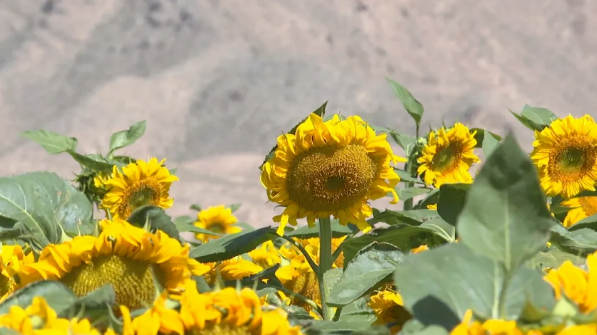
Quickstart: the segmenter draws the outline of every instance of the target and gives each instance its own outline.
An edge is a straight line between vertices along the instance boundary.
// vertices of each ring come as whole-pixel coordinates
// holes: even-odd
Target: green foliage
[[[411,225],[419,225],[426,221],[430,220],[439,216],[436,210],[423,209],[411,210],[397,211],[387,210],[380,212],[374,209],[373,217],[367,221],[369,224],[373,224],[383,222],[392,225],[403,223]]]
[[[147,230],[154,232],[160,230],[167,234],[170,237],[179,240],[179,232],[174,222],[172,222],[171,217],[165,213],[163,209],[159,207],[151,205],[147,205],[138,208],[133,211],[127,221],[128,222],[138,227],[147,227]]]
[[[77,190],[64,180],[54,173],[48,172],[31,172],[10,177],[0,178],[0,216],[21,224],[23,229],[35,236],[37,240],[42,246],[48,243],[59,243],[67,236],[73,236],[81,234],[89,234],[93,232],[94,226],[91,222],[92,207],[85,195]]]
[[[510,111],[521,123],[527,127],[532,130],[536,130],[540,131],[551,124],[557,117],[553,112],[545,108],[539,107],[533,107],[525,104],[520,114]]]
[[[45,130],[34,130],[32,131],[28,131],[21,133],[22,136],[35,142],[42,146],[47,153],[52,154],[57,154],[69,151],[75,151],[78,143],[77,138],[65,136],[60,134]]]
[[[319,236],[319,221],[317,221],[313,227],[304,226],[284,235],[291,237],[302,239],[314,238]],[[342,237],[351,234],[355,233],[350,227],[340,225],[338,220],[331,220],[332,232],[332,237],[337,238]]]
[[[258,246],[263,243],[278,237],[276,230],[270,227],[264,227],[257,230],[241,232],[234,234],[228,235],[218,239],[212,240],[207,243],[198,246],[192,249],[189,256],[196,259],[201,262],[213,262],[226,260],[253,250]]]
[[[144,120],[134,124],[130,126],[128,130],[119,131],[111,135],[110,142],[109,150],[107,156],[110,157],[117,150],[131,145],[135,142],[142,137],[145,132],[146,128],[146,121]]]
[[[58,314],[70,308],[77,300],[77,298],[71,290],[63,284],[57,281],[37,281],[39,282],[32,283],[19,290],[0,303],[0,315],[8,313],[11,306],[20,306],[21,308],[25,308],[31,305],[35,297],[43,297],[51,308],[55,310]]]
[[[371,244],[361,249],[357,255],[347,263],[346,269],[342,276],[335,284],[329,297],[329,302],[331,306],[341,307],[345,306],[362,297],[376,288],[393,273],[396,267],[403,259],[403,254],[398,248],[391,244],[372,242]]]
[[[395,95],[397,96],[402,103],[405,109],[415,122],[417,126],[420,124],[424,111],[422,104],[417,100],[414,97],[406,88],[397,82],[388,78],[386,78],[394,90]]]
[[[445,184],[440,187],[439,199],[437,207],[437,211],[440,217],[447,222],[455,226],[458,218],[464,207],[467,193],[470,187],[470,184],[460,184]]]

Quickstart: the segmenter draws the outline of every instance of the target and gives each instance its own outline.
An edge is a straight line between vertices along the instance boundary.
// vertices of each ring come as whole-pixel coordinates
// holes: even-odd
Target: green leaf
[[[437,209],[437,211],[440,217],[447,222],[455,226],[458,218],[464,207],[467,193],[471,185],[462,183],[455,184],[444,184],[440,186],[440,194]]]
[[[60,313],[69,308],[77,299],[76,295],[65,285],[57,281],[51,281],[40,281],[32,283],[15,292],[0,304],[0,315],[9,313],[10,307],[16,305],[25,308],[31,305],[35,297],[44,297],[49,306],[58,313]]]
[[[500,264],[474,252],[462,243],[451,243],[424,252],[407,256],[395,271],[394,280],[403,297],[405,306],[415,317],[425,325],[440,325],[449,331],[459,323],[466,310],[471,308],[475,314],[483,318],[495,318],[516,319],[523,309],[525,297],[524,290],[532,284],[532,278],[529,274],[530,269],[520,267],[513,275],[512,280],[506,295],[505,315],[499,315],[498,302],[503,281],[506,273]]]
[[[502,263],[508,271],[514,271],[518,266],[541,250],[549,239],[550,229],[553,224],[552,218],[546,206],[546,199],[540,185],[536,170],[528,155],[523,152],[512,135],[510,133],[503,141],[485,163],[469,191],[465,206],[458,218],[457,230],[462,242],[474,250],[489,258]]]
[[[342,276],[332,289],[328,302],[331,306],[342,307],[355,301],[379,286],[380,283],[393,273],[396,267],[404,258],[403,253],[396,247],[390,244],[373,242],[368,246],[362,249],[348,264]]]
[[[530,129],[540,131],[551,124],[557,117],[554,113],[547,109],[539,107],[533,107],[525,104],[520,114],[510,111],[521,123]]]
[[[555,297],[553,293],[553,289],[549,283],[545,280],[542,271],[527,271],[528,281],[524,288],[525,303],[519,319],[526,321],[533,322],[539,321],[545,317],[550,315],[556,303]]]
[[[206,229],[198,227],[192,224],[182,223],[176,223],[175,221],[175,226],[177,231],[180,232],[190,232],[203,234],[217,236],[223,236],[222,234],[216,233]]]
[[[86,318],[96,325],[101,325],[108,326],[110,322],[110,316],[109,309],[111,311],[116,302],[116,294],[111,284],[107,284],[91,292],[85,296],[75,300],[72,305],[62,311],[58,316],[59,317],[71,319],[75,317]]]
[[[594,230],[597,230],[597,213],[596,215],[592,215],[581,220],[576,223],[570,227],[569,226],[568,230],[572,231],[586,228]]]
[[[409,187],[405,188],[396,188],[400,201],[406,201],[406,200],[414,198],[414,197],[429,193],[432,189],[417,187]]]
[[[400,181],[403,182],[411,182],[415,183],[424,184],[420,179],[412,177],[409,173],[403,170],[396,168],[394,168],[394,170],[398,175],[400,177]]]
[[[287,234],[287,236],[301,239],[307,239],[317,237],[319,236],[319,221],[316,221],[314,227],[305,226],[297,228],[297,229]],[[349,227],[340,225],[338,220],[333,219],[331,220],[332,232],[332,237],[337,238],[354,233]]]
[[[342,245],[344,256],[344,263],[345,267],[357,255],[360,250],[374,242],[387,243],[394,245],[404,251],[408,251],[412,248],[420,245],[420,242],[428,239],[433,235],[443,237],[437,228],[423,225],[419,226],[413,226],[402,224],[389,227],[381,228],[377,228],[366,234],[346,240]]]
[[[47,153],[52,155],[62,153],[71,150],[76,150],[77,144],[78,142],[76,138],[63,135],[49,131],[45,130],[33,130],[21,133],[21,137],[22,136],[37,143],[42,146]]]
[[[548,268],[557,268],[562,265],[566,261],[570,261],[576,266],[584,266],[586,259],[577,255],[566,252],[557,248],[552,248],[549,250],[544,252],[540,252],[528,261],[527,264],[530,268],[543,269]]]
[[[417,142],[417,138],[413,136],[399,133],[397,132],[391,132],[390,134],[391,136],[398,145],[404,150],[407,157],[410,157],[414,150],[416,146]]]
[[[325,272],[323,277],[325,296],[329,299],[331,292],[340,279],[342,278],[343,274],[343,269],[341,268],[332,268]]]
[[[190,207],[190,209],[195,210],[199,212],[202,211],[202,207],[198,204],[192,204]]]
[[[581,256],[585,256],[596,251],[597,249],[597,232],[591,229],[586,228],[570,231],[566,230],[562,225],[554,225],[551,231],[551,237],[550,241],[561,249],[569,253]]]
[[[446,242],[454,242],[455,238],[456,230],[454,226],[448,223],[441,218],[438,217],[422,223],[419,227],[432,230],[436,232],[441,239]]]
[[[489,157],[498,146],[499,144],[499,140],[498,140],[493,136],[485,136],[482,143],[482,149],[485,156],[485,157]]]
[[[146,128],[146,121],[145,120],[136,123],[130,126],[128,130],[119,131],[111,135],[110,141],[110,145],[108,155],[109,157],[117,150],[131,145],[135,142],[142,137],[145,132]]]
[[[110,163],[102,157],[98,155],[82,155],[72,150],[68,150],[69,155],[76,161],[83,166],[91,169],[95,171],[110,172],[115,164]]]
[[[189,256],[196,259],[201,262],[213,262],[226,260],[250,251],[254,249],[261,244],[265,242],[279,237],[276,233],[275,229],[269,226],[250,231],[242,232],[228,235],[218,239],[212,240],[207,243],[198,246],[192,249]]]
[[[137,208],[133,211],[126,221],[138,227],[145,227],[147,223],[151,229],[151,231],[160,230],[167,234],[170,237],[179,240],[179,232],[169,216],[165,212],[162,208],[152,205],[148,205]]]
[[[375,314],[368,304],[369,300],[368,297],[363,297],[343,307],[341,313],[339,320],[347,322],[361,322],[371,324],[377,319]]]
[[[294,126],[291,130],[286,133],[289,134],[295,134],[298,127],[308,119],[310,115],[314,113],[314,114],[319,115],[323,119],[325,115],[325,111],[328,101],[326,101],[318,108],[306,117],[300,122]],[[266,156],[263,162],[259,167],[260,171],[261,170],[264,164],[272,158],[273,158],[276,150],[278,146],[277,147],[277,143],[270,151]]]
[[[8,177],[0,178],[0,216],[20,222],[31,232],[40,238],[40,243],[60,243],[64,234],[71,236],[83,234],[89,234],[93,232],[94,226],[91,222],[92,207],[89,201],[85,195],[77,190],[66,181],[54,173],[50,172],[32,172]]]
[[[389,83],[393,87],[395,95],[399,98],[403,105],[406,110],[416,123],[418,125],[420,124],[424,111],[422,104],[417,100],[414,97],[406,88],[397,82],[388,78],[386,78]]]
[[[427,205],[433,204],[437,204],[439,200],[440,193],[440,189],[436,188],[429,192],[425,198],[418,203],[415,207],[417,209],[427,209]]]
[[[475,147],[476,148],[481,148],[487,134],[489,133],[493,139],[497,141],[498,142],[502,140],[502,137],[499,135],[481,128],[471,128],[470,131],[471,133],[476,132],[474,137],[477,143]]]
[[[229,206],[228,206],[231,210],[232,213],[236,212],[242,205],[241,203],[236,203],[234,204],[233,204]]]
[[[439,216],[436,210],[418,209],[419,210],[397,211],[386,210],[382,212],[374,210],[374,217],[368,220],[369,224],[373,224],[381,222],[386,223],[392,225],[403,223],[411,225],[418,225],[422,223],[431,219],[439,217]]]

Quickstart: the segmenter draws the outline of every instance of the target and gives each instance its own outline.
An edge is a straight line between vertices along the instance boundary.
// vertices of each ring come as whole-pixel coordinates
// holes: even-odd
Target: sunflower
[[[285,244],[280,250],[280,252],[287,262],[287,264],[279,268],[275,274],[285,288],[301,295],[316,303],[317,305],[321,305],[321,300],[317,275],[312,269],[306,260],[304,255],[290,244]],[[315,263],[319,265],[319,238],[312,238],[310,239],[295,239],[295,241],[301,244]],[[289,303],[293,305],[297,305],[302,307],[309,312],[312,310],[312,306],[295,297],[289,297]],[[334,238],[332,241],[332,251],[334,252],[340,245],[344,241],[345,237],[340,238]],[[332,266],[334,268],[343,266],[344,257],[342,252]]]
[[[100,224],[102,231],[98,237],[90,236],[75,236],[71,241],[56,245],[50,244],[43,249],[37,262],[23,266],[18,272],[22,285],[41,280],[58,280],[65,284],[78,296],[83,296],[104,285],[111,283],[116,293],[116,303],[132,308],[140,308],[148,306],[154,301],[157,289],[165,289],[171,292],[179,291],[192,274],[203,275],[211,268],[188,257],[189,245],[182,246],[178,241],[158,230],[155,235],[122,220],[116,219],[112,221],[102,220]]]
[[[169,197],[169,189],[172,183],[179,179],[175,176],[170,174],[169,170],[163,166],[164,160],[159,162],[155,157],[146,162],[141,159],[122,168],[122,172],[114,165],[110,179],[104,180],[98,179],[97,182],[105,185],[107,192],[103,198],[101,204],[102,208],[110,212],[113,218],[127,219],[135,209],[147,205],[154,205],[165,209],[171,207],[173,203],[173,199]]]
[[[436,133],[432,131],[429,135],[428,141],[423,150],[421,157],[418,158],[419,167],[417,173],[423,176],[424,182],[428,185],[433,185],[438,188],[445,183],[471,183],[473,179],[469,171],[472,164],[480,161],[479,157],[474,154],[474,149],[477,143],[475,139],[476,131],[471,133],[468,127],[460,123],[456,123],[451,129],[440,128]]]
[[[571,261],[566,261],[557,269],[553,269],[548,272],[545,278],[554,288],[556,299],[560,299],[564,295],[576,304],[581,312],[585,314],[592,313],[597,309],[597,254],[592,254],[587,257],[588,272],[582,269],[573,265]]]
[[[281,262],[280,254],[278,250],[274,245],[272,241],[267,241],[257,248],[253,250],[248,253],[254,263],[258,265],[264,269],[270,268]]]
[[[479,321],[472,321],[472,311],[468,310],[465,314],[462,322],[451,331],[450,335],[524,335],[524,332],[518,328],[516,322],[513,321],[494,319],[487,320],[481,324]]]
[[[411,253],[414,254],[416,254],[430,249],[428,247],[426,244],[423,244],[415,248],[411,249]]]
[[[228,208],[221,204],[220,206],[210,207],[199,212],[197,216],[197,221],[193,224],[200,228],[205,229],[220,234],[232,234],[240,232],[240,228],[233,225],[237,223],[237,219],[232,213],[231,208]],[[220,236],[205,234],[196,234],[196,239],[205,243],[212,239],[218,238]]]
[[[566,200],[561,203],[564,206],[571,208],[571,210],[567,214],[564,220],[563,225],[568,228],[585,218],[597,214],[597,196],[589,196],[587,197],[583,197],[573,198]]]
[[[0,327],[11,329],[23,335],[63,334],[84,334],[97,335],[101,334],[98,330],[92,327],[89,320],[69,319],[58,318],[55,311],[51,309],[43,297],[34,297],[31,305],[24,309],[17,305],[11,306],[8,313],[0,316]]]
[[[298,126],[294,134],[285,134],[277,137],[277,148],[273,157],[262,166],[261,182],[267,190],[268,199],[286,208],[281,215],[274,217],[274,221],[281,223],[277,233],[282,234],[287,223],[296,224],[296,220],[305,217],[312,228],[317,218],[325,218],[333,215],[343,225],[353,223],[366,232],[370,228],[365,219],[373,214],[368,201],[384,197],[390,192],[393,196],[391,203],[397,203],[398,197],[394,189],[400,179],[390,164],[406,160],[394,155],[385,134],[376,135],[374,130],[358,116],[352,116],[341,121],[338,115],[325,122],[317,114],[312,114]]]
[[[34,254],[31,252],[25,254],[20,245],[3,245],[1,249],[1,258],[2,262],[0,264],[0,301],[4,300],[4,299],[16,290],[17,284],[14,278],[21,267],[26,264],[33,263],[34,261]]]
[[[142,334],[147,335],[167,334],[237,335],[301,335],[300,327],[289,325],[287,315],[282,309],[263,304],[261,300],[253,290],[247,288],[237,291],[231,287],[218,291],[199,294],[195,285],[188,285],[184,293],[175,298],[179,303],[179,307],[169,309],[164,295],[154,303],[153,307],[143,314],[132,320],[127,308],[123,306],[122,311],[124,323],[124,335]]]
[[[412,317],[404,307],[403,299],[400,294],[392,290],[391,285],[388,285],[370,296],[369,307],[373,310],[377,317],[377,319],[374,324],[379,324],[390,325],[391,333],[393,334],[398,333],[406,321],[407,321]]]
[[[218,262],[206,263],[205,265],[209,266],[210,270],[203,275],[207,283],[212,286],[217,282],[218,274],[223,281],[238,280],[251,276],[263,271],[264,268],[248,260],[244,259],[240,256],[237,256],[224,261]]]
[[[530,157],[538,168],[541,185],[548,196],[561,195],[566,198],[572,197],[585,190],[595,190],[594,186],[597,179],[597,125],[591,116],[587,115],[583,117],[576,119],[570,115],[565,118],[553,121],[550,126],[540,131],[535,131],[535,140],[533,144],[534,149]]]

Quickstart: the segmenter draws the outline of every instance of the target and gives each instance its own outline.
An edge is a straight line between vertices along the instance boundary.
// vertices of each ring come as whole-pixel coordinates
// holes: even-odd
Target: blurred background
[[[0,0],[0,176],[6,176],[24,171],[51,170],[70,180],[79,166],[66,155],[49,156],[37,145],[19,136],[21,131],[43,128],[79,138],[79,153],[107,152],[110,134],[143,119],[148,121],[145,137],[121,152],[139,158],[167,158],[168,168],[177,167],[180,182],[173,184],[171,195],[176,199],[170,215],[191,214],[190,203],[209,205],[243,203],[237,217],[255,226],[269,225],[275,212],[260,183],[258,167],[278,136],[328,99],[328,112],[359,114],[370,122],[413,133],[413,124],[384,78],[389,77],[405,85],[425,106],[424,129],[456,121],[502,133],[514,126],[524,147],[530,150],[533,133],[519,125],[508,109],[518,111],[526,104],[549,108],[559,115],[597,114],[597,1],[589,0],[442,0],[434,1],[400,0],[383,1],[327,0],[280,1],[276,0]]]

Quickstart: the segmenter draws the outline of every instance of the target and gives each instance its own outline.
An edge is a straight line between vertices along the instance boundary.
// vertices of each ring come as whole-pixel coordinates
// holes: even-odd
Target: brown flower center
[[[379,164],[367,152],[363,146],[353,144],[342,147],[329,146],[313,148],[306,152],[297,156],[293,161],[289,170],[289,175],[287,181],[287,187],[290,199],[296,202],[303,209],[316,212],[338,211],[347,209],[363,199],[369,191],[379,170]]]
[[[162,193],[162,186],[156,180],[150,179],[146,179],[129,186],[124,192],[122,202],[123,203],[118,210],[118,214],[120,218],[127,219],[135,209],[147,205],[158,205],[160,197]]]
[[[554,148],[549,159],[555,163],[548,166],[549,172],[555,179],[564,182],[575,182],[582,178],[587,172],[591,170],[597,159],[597,151],[592,143],[584,143],[585,141],[581,139],[571,139],[572,144],[562,148]]]
[[[444,147],[438,147],[437,151],[432,160],[431,164],[436,171],[441,172],[451,171],[455,166],[455,162],[459,161],[461,153],[459,149],[461,143],[451,143]]]

